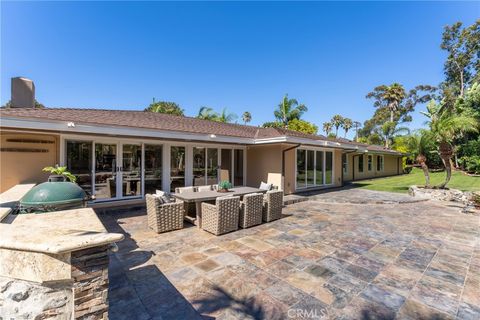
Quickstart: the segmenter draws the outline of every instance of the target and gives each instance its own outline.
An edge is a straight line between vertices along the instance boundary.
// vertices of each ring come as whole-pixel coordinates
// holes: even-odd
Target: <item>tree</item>
[[[299,104],[296,99],[289,99],[286,93],[282,101],[274,112],[274,115],[277,120],[282,123],[284,128],[287,128],[290,121],[294,119],[300,119],[301,117],[308,109],[304,104]]]
[[[274,121],[270,122],[267,122],[263,123],[262,127],[265,128],[281,128],[283,127],[283,123],[282,123],[278,121]]]
[[[318,130],[318,127],[314,124],[307,121],[302,120],[298,119],[292,119],[288,124],[288,129],[291,130],[305,133],[310,134],[316,134]]]
[[[343,120],[344,120],[342,116],[337,114],[338,115],[334,115],[331,120],[332,125],[335,127],[335,137],[339,136],[338,135],[338,128],[343,124]]]
[[[217,115],[213,120],[218,122],[229,123],[233,121],[237,118],[237,115],[233,113],[228,113],[226,108],[224,108],[221,113],[217,114]]]
[[[374,106],[378,108],[385,108],[389,110],[390,114],[390,122],[394,122],[394,114],[398,111],[400,103],[406,96],[405,90],[403,86],[397,83],[393,83],[391,86],[383,85],[375,87],[373,91],[367,94],[366,98],[370,99],[371,98],[375,99]]]
[[[174,102],[160,101],[156,102],[154,97],[153,100],[151,104],[146,108],[145,107],[145,111],[152,112],[168,114],[176,115],[180,116],[184,116],[184,110],[180,108],[180,106]]]
[[[353,124],[353,121],[349,118],[344,118],[342,124],[342,128],[343,128],[345,132],[344,137],[346,138],[348,131],[352,128]]]
[[[214,112],[212,108],[204,106],[202,106],[199,110],[197,117],[197,118],[207,120],[215,120],[215,118],[219,115],[215,112]]]
[[[353,124],[353,126],[355,130],[355,140],[357,143],[358,139],[358,132],[361,125],[362,124],[358,121],[354,121]]]
[[[251,121],[252,117],[250,112],[246,111],[242,114],[242,120],[243,120],[245,125]]]
[[[402,132],[409,133],[409,129],[405,127],[397,127],[397,123],[388,121],[382,125],[381,128],[378,132],[384,142],[384,144],[385,148],[389,148],[395,136],[401,134]]]
[[[444,70],[446,78],[444,84],[444,88],[449,88],[455,96],[463,97],[467,85],[478,79],[478,72],[480,68],[479,54],[480,50],[480,20],[478,20],[471,26],[466,28],[462,28],[462,23],[458,22],[450,26],[445,26],[442,36],[441,49],[446,51],[448,55],[447,59],[444,64]],[[476,69],[477,76],[473,75]]]
[[[432,100],[427,107],[427,112],[420,112],[423,114],[429,119],[427,123],[430,126],[431,138],[437,142],[438,146],[438,152],[446,170],[446,178],[444,182],[437,187],[441,188],[445,188],[451,178],[451,174],[452,168],[451,161],[454,151],[453,143],[455,139],[463,135],[468,132],[478,132],[478,128],[479,124],[477,120],[471,112],[463,110],[451,110],[442,108],[441,104],[437,104]]]
[[[323,124],[323,131],[325,132],[326,136],[329,136],[330,132],[331,134],[332,127],[332,123],[330,122],[326,122],[324,123]]]

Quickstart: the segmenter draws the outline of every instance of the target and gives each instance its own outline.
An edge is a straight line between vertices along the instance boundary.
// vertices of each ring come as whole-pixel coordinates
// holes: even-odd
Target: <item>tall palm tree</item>
[[[354,121],[353,124],[353,126],[355,130],[355,140],[357,143],[358,139],[358,131],[361,126],[361,123],[358,121]]]
[[[345,132],[344,137],[346,138],[348,131],[352,128],[353,124],[353,121],[349,118],[344,118],[344,119],[342,123],[342,128],[343,128]]]
[[[229,123],[237,119],[237,115],[233,113],[228,113],[226,108],[224,108],[221,113],[217,115],[214,119],[214,121]]]
[[[471,132],[478,132],[479,123],[475,117],[467,112],[459,110],[455,110],[451,111],[440,106],[431,101],[427,106],[427,112],[420,112],[429,118],[426,124],[429,124],[432,138],[437,142],[439,155],[446,169],[446,177],[444,182],[437,187],[440,188],[445,188],[451,178],[451,174],[452,168],[451,161],[454,151],[453,141],[457,138],[461,137],[465,134]]]
[[[376,100],[374,106],[380,108],[387,108],[390,113],[390,122],[394,122],[394,114],[398,111],[400,104],[406,97],[406,93],[404,87],[400,84],[394,82],[391,86],[384,85],[378,86],[371,92],[367,94],[366,98],[373,98]]]
[[[282,123],[283,127],[287,128],[289,121],[296,119],[300,119],[301,117],[308,109],[304,104],[299,104],[296,99],[289,99],[287,94],[286,94],[276,110],[274,111],[274,115],[277,120]]]
[[[244,124],[246,124],[250,122],[252,118],[251,113],[247,111],[245,111],[242,115],[242,119],[244,122]]]
[[[197,118],[207,120],[214,120],[218,115],[212,108],[204,106],[202,106],[199,110],[197,117]]]
[[[430,181],[429,170],[426,162],[427,162],[426,152],[428,152],[428,148],[427,145],[430,139],[430,131],[423,129],[413,133],[407,137],[407,141],[408,149],[415,160],[421,167],[425,177],[425,186],[426,188],[430,187]]]
[[[338,135],[338,130],[341,125],[342,125],[344,119],[340,114],[339,116],[338,114],[333,116],[331,122],[332,124],[335,128],[335,137],[339,136]]]
[[[330,133],[332,129],[332,123],[330,122],[327,122],[323,123],[323,130],[325,133],[327,137]]]

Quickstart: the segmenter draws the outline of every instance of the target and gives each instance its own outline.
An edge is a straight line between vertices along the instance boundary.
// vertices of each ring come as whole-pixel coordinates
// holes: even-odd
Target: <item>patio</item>
[[[363,196],[350,189],[348,194],[341,191],[328,193],[332,198],[341,197],[344,203],[311,200],[290,205],[284,208],[285,217],[280,220],[217,237],[193,227],[158,235],[147,228],[145,210],[141,208],[119,210],[99,215],[109,231],[125,233],[125,240],[119,243],[119,251],[112,255],[110,265],[110,319],[117,319],[254,319],[336,318],[345,319],[391,319],[395,317],[407,319],[441,319],[445,318],[476,319],[480,316],[478,288],[480,284],[479,216],[461,214],[458,208],[439,202],[406,202],[402,196],[395,204],[395,195],[384,193],[370,194],[376,203],[354,203]],[[349,193],[353,203],[345,200]]]

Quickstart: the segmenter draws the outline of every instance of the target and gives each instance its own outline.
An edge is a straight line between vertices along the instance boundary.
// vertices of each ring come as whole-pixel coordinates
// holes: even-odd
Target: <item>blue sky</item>
[[[1,2],[1,104],[10,99],[10,78],[19,75],[35,80],[38,101],[50,107],[83,107],[115,109],[142,109],[150,103],[152,98],[178,102],[191,115],[196,115],[200,106],[205,105],[219,110],[224,107],[238,114],[247,110],[252,113],[254,125],[273,120],[273,110],[286,92],[310,108],[304,118],[320,126],[337,113],[362,122],[373,115],[374,107],[364,96],[377,85],[399,82],[410,88],[418,84],[438,84],[443,78],[442,66],[446,55],[439,48],[443,26],[459,21],[470,24],[480,16],[479,3],[416,2],[262,2],[258,3],[216,2],[173,3],[157,2]],[[419,127],[424,120],[416,111],[411,128]]]

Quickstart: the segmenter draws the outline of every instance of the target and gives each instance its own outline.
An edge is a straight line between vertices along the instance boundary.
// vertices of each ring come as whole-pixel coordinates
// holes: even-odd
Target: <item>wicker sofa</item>
[[[283,199],[283,191],[279,190],[272,191],[268,191],[264,196],[263,213],[263,221],[268,222],[275,220],[280,219],[282,215]]]
[[[225,197],[216,198],[215,205],[207,203],[202,203],[202,229],[216,235],[219,235],[233,231],[238,230],[239,222],[240,197],[234,196],[229,196]]]
[[[146,199],[148,226],[156,232],[159,233],[175,230],[183,228],[184,212],[184,203],[181,201],[176,202],[164,203],[155,195],[147,194]]]
[[[248,194],[243,197],[243,202],[242,200],[241,205],[239,219],[239,226],[242,228],[246,228],[261,224],[262,222],[263,200],[263,194],[259,193],[251,193],[253,194]]]

